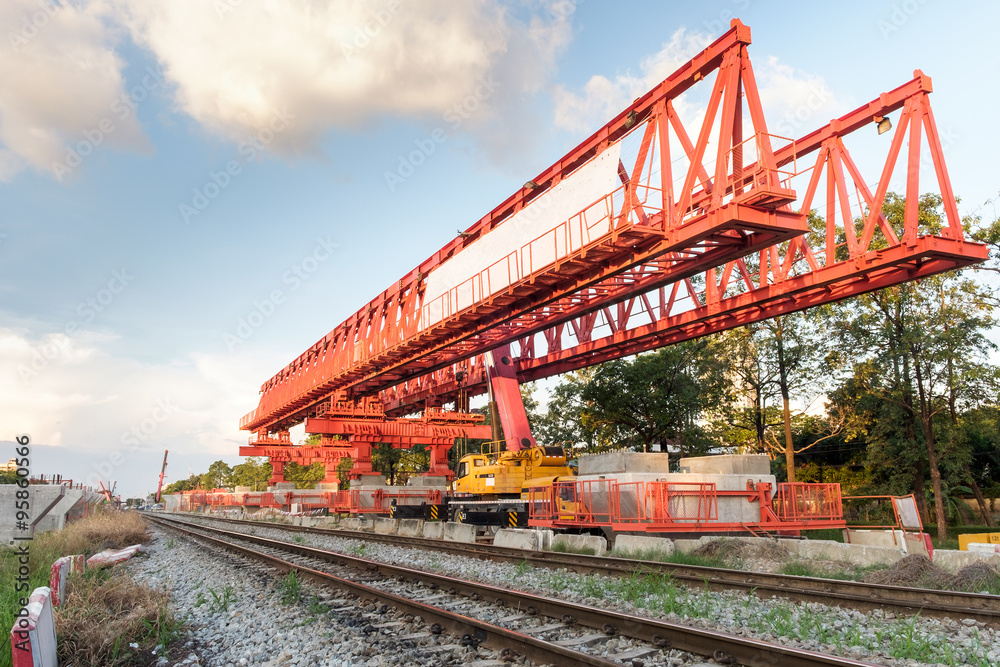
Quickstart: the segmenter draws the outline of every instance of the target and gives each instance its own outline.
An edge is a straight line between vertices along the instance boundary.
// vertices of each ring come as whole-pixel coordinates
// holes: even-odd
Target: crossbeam
[[[259,406],[241,420],[241,428],[261,433],[281,432],[321,411],[335,396],[372,396],[410,378],[438,370],[491,349],[593,313],[660,284],[690,278],[719,265],[802,235],[806,230],[805,217],[787,206],[796,197],[784,181],[766,124],[747,50],[750,29],[734,20],[732,29],[453,241],[328,334],[262,386]],[[692,133],[673,108],[672,100],[701,81],[711,86],[707,112]],[[634,158],[623,154],[626,141],[639,143]],[[750,146],[756,160],[744,165],[744,148]],[[640,269],[651,262],[657,266],[654,273]]]

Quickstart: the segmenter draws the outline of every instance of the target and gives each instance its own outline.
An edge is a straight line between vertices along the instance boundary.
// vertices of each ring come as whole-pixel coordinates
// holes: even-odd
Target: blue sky
[[[751,54],[771,128],[798,136],[906,81],[918,67],[935,81],[932,102],[961,212],[995,218],[997,136],[991,126],[998,100],[993,29],[1000,14],[996,3],[892,2],[792,3],[749,0],[692,3],[642,2],[301,2],[158,0],[7,1],[0,10],[0,403],[1,441],[28,433],[37,445],[33,471],[85,480],[114,479],[127,496],[153,489],[164,449],[170,449],[169,481],[203,470],[216,458],[238,463],[238,419],[255,406],[260,384],[352,312],[464,229],[714,38],[738,15],[753,31]]]

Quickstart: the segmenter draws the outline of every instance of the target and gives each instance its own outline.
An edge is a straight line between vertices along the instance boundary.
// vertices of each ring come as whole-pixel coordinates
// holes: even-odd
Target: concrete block
[[[315,490],[319,491],[339,491],[339,482],[320,482],[316,484]]]
[[[238,485],[234,487],[234,493],[240,494],[241,493],[249,493],[253,491],[253,486],[242,486]]]
[[[438,475],[422,475],[409,478],[406,485],[408,487],[432,488],[443,489],[448,488],[448,482],[445,477]]]
[[[53,606],[59,606],[65,601],[67,592],[66,589],[67,580],[71,574],[82,574],[84,570],[84,555],[71,555],[59,558],[52,565],[50,569],[50,579],[51,599]]]
[[[443,537],[445,524],[442,522],[424,522],[422,529],[424,538],[433,539],[442,539]]]
[[[800,544],[806,540],[783,538],[777,538],[777,543],[785,549],[791,556],[798,556],[800,551]]]
[[[974,543],[976,542],[967,544],[968,548],[968,552],[995,554],[1000,553],[1000,544],[988,543]]]
[[[364,487],[386,487],[387,485],[384,477],[380,474],[371,474],[367,475],[362,475],[357,479],[352,480],[350,484],[350,489],[354,490]]]
[[[979,563],[983,563],[991,565],[995,567],[1000,567],[1000,554],[995,554],[973,551],[949,550],[935,549],[933,559],[934,564],[953,573],[958,571],[966,566]]]
[[[624,555],[631,555],[646,552],[655,552],[664,555],[669,555],[674,553],[675,548],[674,543],[670,538],[665,538],[635,535],[626,535],[624,534],[615,536],[614,550]]]
[[[538,531],[531,529],[501,529],[495,534],[493,546],[539,551],[544,549],[545,536],[540,533],[543,531]]]
[[[120,550],[116,550],[108,549],[94,555],[85,561],[87,569],[96,569],[117,564],[130,558],[141,550],[142,544],[136,544]]]
[[[881,564],[889,565],[903,558],[907,554],[900,548],[896,548],[839,543],[831,541],[819,540],[804,540],[799,543],[798,557],[805,558],[842,561],[861,566]]]
[[[35,589],[29,598],[27,607],[28,617],[15,620],[10,634],[13,663],[13,667],[58,667],[56,635],[53,608],[51,601],[51,590],[47,587],[40,587]]]
[[[397,534],[406,537],[423,537],[423,528],[425,521],[422,519],[400,519],[399,522]]]
[[[296,484],[293,482],[279,482],[268,487],[267,492],[283,492],[294,491],[296,488]]]
[[[904,549],[904,545],[903,532],[898,530],[860,530],[846,529],[845,541],[851,544],[874,546],[879,546]]]
[[[443,535],[443,539],[450,541],[470,543],[475,543],[477,530],[476,525],[453,522],[448,522],[444,524]]]
[[[376,518],[374,522],[374,532],[378,534],[393,535],[397,534],[399,527],[400,520],[396,519],[382,518]]]
[[[603,536],[585,535],[561,534],[555,534],[551,543],[554,551],[559,545],[565,545],[568,551],[574,552],[578,552],[585,549],[589,549],[593,551],[593,555],[602,556],[607,552],[607,541]]]
[[[682,539],[678,539],[674,540],[674,550],[680,553],[688,554],[694,551],[704,544],[706,539],[712,539],[710,538],[699,538],[695,539],[686,538]]]
[[[360,518],[353,517],[343,519],[340,523],[340,527],[346,530],[359,531],[372,529],[372,521],[366,521]]]
[[[550,551],[552,550],[552,544],[555,533],[549,529],[537,529],[536,531],[539,535],[539,544],[541,550]]]
[[[609,453],[587,455],[579,457],[579,475],[599,475],[629,472],[652,473],[669,473],[669,455],[665,453],[617,452],[607,452]]]
[[[682,473],[701,474],[765,475],[770,475],[770,463],[767,455],[716,455],[700,457],[686,457],[679,460],[679,468]]]

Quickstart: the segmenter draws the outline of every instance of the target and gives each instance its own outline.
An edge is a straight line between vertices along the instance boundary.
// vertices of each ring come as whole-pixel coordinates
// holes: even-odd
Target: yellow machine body
[[[522,488],[550,484],[553,478],[573,476],[574,471],[568,466],[564,450],[557,446],[536,446],[515,452],[510,451],[470,454],[460,459],[453,488],[455,492],[498,497],[521,497]]]

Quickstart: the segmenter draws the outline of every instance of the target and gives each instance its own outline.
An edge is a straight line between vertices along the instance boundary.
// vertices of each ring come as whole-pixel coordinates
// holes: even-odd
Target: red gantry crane
[[[468,408],[469,397],[493,389],[510,451],[533,443],[516,383],[542,378],[980,262],[988,256],[985,246],[965,241],[929,100],[931,78],[916,70],[912,80],[798,139],[769,134],[748,52],[751,29],[734,19],[729,31],[490,212],[323,337],[262,386],[259,404],[239,425],[252,434],[241,455],[269,457],[278,482],[285,462],[325,462],[330,482],[340,457],[353,458],[352,478],[371,472],[370,447],[377,441],[404,448],[420,442],[431,447],[431,475],[450,477],[445,453],[458,437],[489,438],[489,429]],[[893,134],[872,148],[884,152],[880,169],[868,174],[853,159],[844,140],[860,129],[879,137],[895,122]],[[917,207],[921,188],[933,178],[943,199],[945,226],[933,235],[919,226]],[[901,234],[881,214],[891,180],[900,174],[905,184],[906,206]],[[708,93],[705,113],[696,122],[682,118],[673,102],[687,91]],[[292,447],[287,429],[304,421],[307,433],[322,435],[319,447]],[[808,232],[807,217],[814,206],[826,229]]]
[[[165,450],[164,458],[159,477],[158,486],[155,498],[156,503],[161,503],[161,493],[163,485],[164,478],[167,465],[167,460],[168,450]]]

